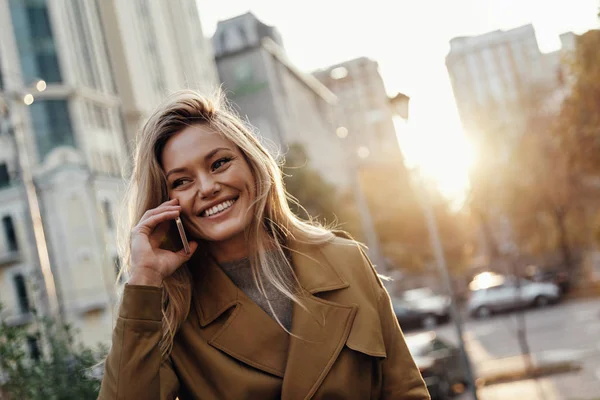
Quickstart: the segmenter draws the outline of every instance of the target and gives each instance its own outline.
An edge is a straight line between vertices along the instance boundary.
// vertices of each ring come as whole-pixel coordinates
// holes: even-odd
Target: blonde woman
[[[125,242],[129,280],[125,287],[99,399],[389,399],[430,399],[422,378],[408,350],[384,288],[359,245],[347,237],[300,220],[289,210],[278,164],[237,117],[227,110],[220,98],[211,99],[191,91],[182,91],[170,97],[150,118],[141,131],[129,192],[131,224]],[[173,223],[180,216],[190,241],[191,255],[185,254]]]

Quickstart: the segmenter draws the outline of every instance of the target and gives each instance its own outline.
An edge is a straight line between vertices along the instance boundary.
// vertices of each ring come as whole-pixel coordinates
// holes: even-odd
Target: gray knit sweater
[[[234,261],[221,264],[220,267],[236,286],[241,290],[270,316],[275,319],[274,315],[269,306],[267,299],[259,290],[253,279],[250,261],[248,258]],[[271,303],[271,305],[282,325],[289,331],[291,330],[292,312],[292,301],[278,290],[276,289],[274,285],[265,279],[263,279],[263,283],[266,294]]]

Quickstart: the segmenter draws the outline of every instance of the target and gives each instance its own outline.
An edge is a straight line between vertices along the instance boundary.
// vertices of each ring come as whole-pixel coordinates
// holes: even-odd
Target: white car
[[[520,281],[520,288],[514,280],[506,280],[502,283],[473,291],[468,302],[468,311],[470,315],[479,318],[489,317],[494,312],[530,306],[543,307],[560,300],[560,290],[558,286],[552,283],[542,282],[534,282],[522,279]]]
[[[449,319],[449,313],[450,299],[448,296],[438,295],[428,288],[419,288],[405,291],[402,295],[402,299],[421,312],[434,316],[439,321],[443,321]]]

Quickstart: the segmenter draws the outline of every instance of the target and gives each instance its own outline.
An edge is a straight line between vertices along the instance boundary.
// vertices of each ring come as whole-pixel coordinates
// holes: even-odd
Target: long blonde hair
[[[134,166],[126,196],[127,218],[119,238],[123,263],[129,269],[130,247],[130,233],[146,211],[159,205],[169,198],[163,171],[159,162],[161,152],[169,138],[190,125],[199,124],[206,125],[218,132],[238,147],[246,158],[256,182],[255,212],[247,232],[250,254],[250,262],[254,279],[260,291],[266,298],[262,276],[288,298],[301,305],[300,289],[291,264],[285,253],[287,239],[291,237],[301,242],[319,244],[333,238],[332,232],[312,222],[299,219],[291,210],[288,204],[281,171],[278,164],[252,132],[226,103],[220,91],[211,96],[206,96],[191,90],[183,90],[172,94],[148,119],[137,138]],[[172,349],[174,336],[189,314],[192,295],[191,274],[186,264],[163,282],[163,332],[160,346],[163,356],[168,355]]]

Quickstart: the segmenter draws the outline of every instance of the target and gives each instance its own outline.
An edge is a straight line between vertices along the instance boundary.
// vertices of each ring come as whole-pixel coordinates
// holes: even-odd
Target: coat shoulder
[[[373,287],[383,288],[380,278],[375,268],[369,259],[366,253],[367,247],[363,244],[355,240],[347,233],[343,231],[333,231],[335,236],[328,241],[322,248],[322,250],[329,262],[338,272],[342,276],[349,281],[350,284],[364,284],[365,281],[371,283]]]

